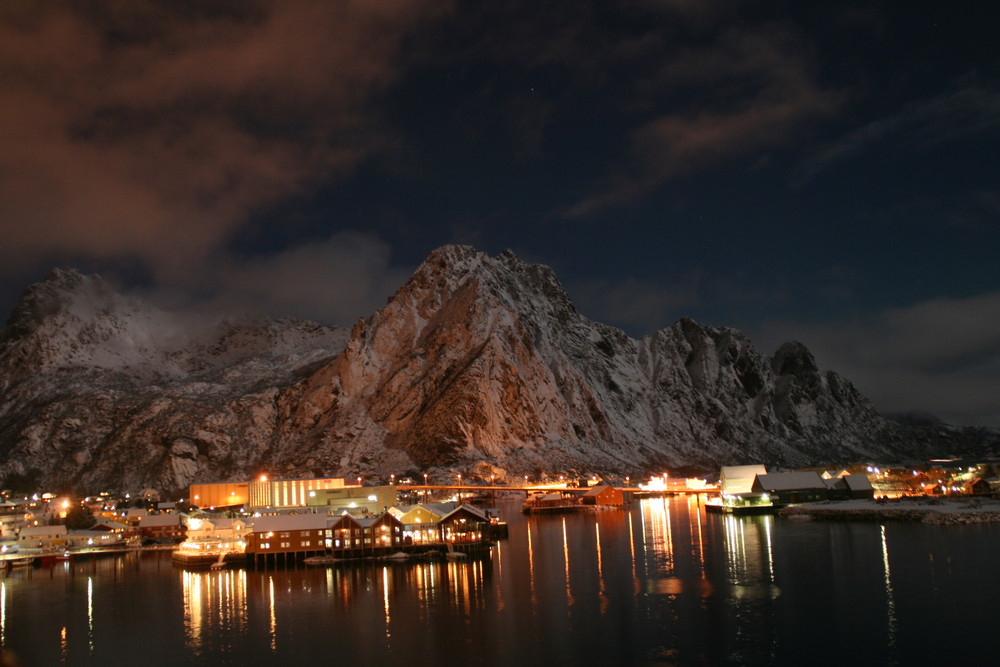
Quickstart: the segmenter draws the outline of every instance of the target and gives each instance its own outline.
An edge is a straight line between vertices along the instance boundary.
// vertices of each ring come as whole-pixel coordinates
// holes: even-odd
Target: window
[[[270,549],[270,543],[268,542],[264,542],[262,543],[261,544],[261,548],[264,549]]]
[[[301,546],[306,547],[312,546],[311,545],[311,540],[302,540],[301,542]]]
[[[280,545],[281,548],[289,548],[291,547],[291,543],[289,542],[281,542]]]

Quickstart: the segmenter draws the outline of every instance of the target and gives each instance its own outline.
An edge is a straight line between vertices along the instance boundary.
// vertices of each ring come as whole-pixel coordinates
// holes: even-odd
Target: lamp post
[[[390,485],[394,485],[394,482],[395,474],[390,474]]]

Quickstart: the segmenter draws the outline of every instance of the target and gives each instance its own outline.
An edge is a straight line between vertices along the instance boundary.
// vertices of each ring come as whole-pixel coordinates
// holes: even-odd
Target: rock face
[[[68,270],[54,270],[46,280],[27,289],[0,337],[0,476],[6,487],[70,487],[85,490],[157,488],[167,490],[183,489],[195,479],[250,474],[272,442],[278,392],[340,352],[348,332],[298,320],[230,319],[167,313],[118,294],[100,278]]]
[[[263,469],[280,476],[401,474],[408,470],[445,467],[484,474],[599,471],[638,475],[642,470],[756,462],[785,467],[912,455],[904,428],[885,421],[847,380],[819,368],[804,345],[787,342],[768,360],[737,330],[704,326],[686,318],[640,341],[578,314],[550,268],[523,263],[508,251],[493,258],[466,247],[447,246],[433,252],[385,306],[348,332],[299,321],[183,319],[120,296],[98,278],[61,270],[27,291],[0,338],[0,475],[10,485],[33,483],[90,489],[183,488],[192,482],[248,477]]]

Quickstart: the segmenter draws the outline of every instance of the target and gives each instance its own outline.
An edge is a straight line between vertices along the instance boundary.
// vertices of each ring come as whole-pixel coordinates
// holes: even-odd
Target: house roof
[[[484,521],[488,520],[486,514],[477,508],[466,504],[464,504],[457,507],[441,520],[446,519],[464,510],[466,512]]]
[[[725,466],[721,468],[720,475],[720,480],[721,492],[729,494],[746,493],[750,492],[756,475],[767,475],[766,467],[762,464],[756,464],[754,465],[732,466]]]
[[[21,528],[20,535],[22,537],[57,535],[65,535],[67,532],[65,525],[49,525],[45,526],[34,526]]]
[[[180,515],[176,514],[146,514],[139,518],[139,528],[171,526],[176,526],[180,525]]]
[[[589,488],[583,495],[592,497],[597,496],[609,489],[613,489],[610,485],[600,485]]]
[[[769,491],[776,491],[806,489],[828,489],[827,484],[816,471],[807,472],[791,472],[757,475],[756,479],[762,489]]]
[[[851,474],[843,477],[844,482],[849,489],[855,491],[864,491],[873,490],[873,487],[866,474]]]
[[[328,525],[329,517],[325,514],[292,514],[263,516],[255,518],[252,523],[251,531],[255,533],[274,531],[308,530],[325,529]]]

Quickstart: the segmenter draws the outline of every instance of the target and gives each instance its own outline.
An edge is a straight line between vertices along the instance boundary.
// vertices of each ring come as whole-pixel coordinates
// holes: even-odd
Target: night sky
[[[866,2],[695,0],[443,2],[416,0],[42,2],[7,0],[0,5],[0,308],[9,313],[22,290],[56,266],[76,266],[172,309],[242,307],[348,325],[382,305],[429,251],[445,243],[466,243],[493,254],[509,247],[523,259],[553,266],[581,313],[639,336],[683,318],[741,329],[768,355],[784,340],[802,340],[826,367],[851,379],[884,412],[924,410],[956,423],[1000,425],[1000,11],[995,2]]]

